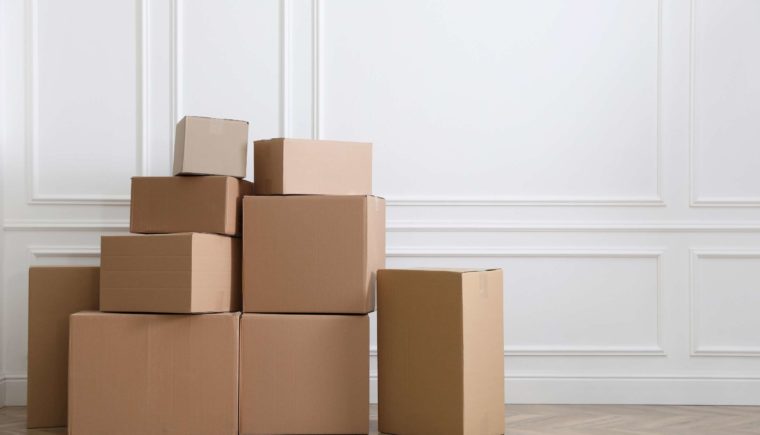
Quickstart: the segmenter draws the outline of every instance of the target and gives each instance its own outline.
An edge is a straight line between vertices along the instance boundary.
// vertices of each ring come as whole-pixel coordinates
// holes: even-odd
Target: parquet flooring
[[[505,409],[506,435],[617,435],[739,435],[760,434],[760,407],[724,406],[654,406],[632,405],[507,405]],[[0,408],[0,435],[34,434],[39,435],[64,434],[66,429],[25,430],[25,408],[21,407]],[[377,434],[377,407],[371,406],[371,434]]]

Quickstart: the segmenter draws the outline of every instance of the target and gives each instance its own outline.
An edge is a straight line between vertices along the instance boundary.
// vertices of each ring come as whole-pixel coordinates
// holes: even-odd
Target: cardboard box
[[[372,143],[296,139],[279,139],[254,141],[254,172],[256,180],[256,195],[285,194],[367,195],[372,194]]]
[[[73,313],[84,310],[98,310],[99,268],[70,266],[48,267],[36,266],[29,269],[27,404],[27,428],[40,428],[66,426],[67,422],[68,348],[69,334],[69,316]]]
[[[185,174],[200,175],[221,175],[242,178],[246,177],[248,133],[248,122],[244,121],[194,116],[186,116],[176,126],[173,169],[173,175]]]
[[[268,313],[367,313],[374,310],[374,286],[376,270],[385,266],[385,204],[383,199],[371,196],[252,196],[244,198],[243,267],[243,293],[244,311]]]
[[[116,312],[193,313],[238,311],[240,307],[240,239],[225,236],[197,233],[180,233],[182,234],[103,236],[101,242],[100,310]]]
[[[378,272],[378,330],[379,430],[384,433],[403,434],[474,434],[491,435],[504,433],[504,392],[502,270],[382,270]]]
[[[240,423],[240,434],[366,434],[369,430],[369,318],[365,315],[301,315],[243,314],[241,322]]]
[[[253,194],[253,183],[231,177],[213,176],[185,176],[181,177],[132,177],[130,219],[130,233],[164,233],[199,232],[235,235],[241,233],[241,206],[242,196]]]
[[[69,435],[132,435],[187,434],[202,435],[237,434],[239,333],[239,313],[196,315],[153,315],[86,312],[71,315],[69,414]]]

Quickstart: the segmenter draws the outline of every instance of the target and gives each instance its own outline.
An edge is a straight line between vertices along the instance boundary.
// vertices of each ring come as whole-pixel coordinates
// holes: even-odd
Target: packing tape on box
[[[479,276],[479,282],[480,296],[484,298],[488,298],[488,278],[489,274],[486,272],[482,272],[478,274]]]

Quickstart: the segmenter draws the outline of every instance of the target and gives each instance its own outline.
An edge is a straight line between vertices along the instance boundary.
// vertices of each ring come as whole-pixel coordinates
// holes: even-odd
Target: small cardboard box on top
[[[438,434],[472,434],[495,435],[504,433],[503,403],[504,397],[502,271],[498,269],[486,270],[379,270],[378,275],[378,334],[379,430],[384,433],[403,434],[433,433]]]
[[[240,239],[221,235],[198,233],[180,233],[174,234],[102,236],[101,244],[100,310],[111,312],[193,313],[238,311],[240,307],[240,262],[241,252]]]
[[[288,194],[361,195],[372,195],[372,143],[278,138],[254,142],[254,171],[256,182],[255,191],[257,195]]]
[[[237,435],[238,411],[239,336],[240,314],[235,313],[188,315],[118,314],[112,313],[84,312],[71,315],[69,382],[69,434],[76,435],[193,434],[198,435]]]
[[[371,196],[332,196],[310,195],[306,196],[250,196],[243,199],[243,303],[245,312],[270,313],[318,313],[365,314],[374,310],[376,271],[385,265],[385,204],[382,198]]]
[[[253,194],[253,183],[231,177],[219,176],[179,176],[177,177],[133,177],[131,188],[130,223],[130,233],[164,233],[201,232],[231,235],[241,234],[241,208],[242,196]]]
[[[176,126],[173,168],[173,175],[220,175],[241,178],[246,177],[248,133],[249,122],[244,121],[194,116],[186,116]]]
[[[369,319],[367,315],[267,314],[243,314],[241,321],[240,422],[240,434],[366,434],[369,430]]]
[[[27,428],[44,428],[66,426],[67,422],[68,347],[69,339],[69,316],[79,311],[98,309],[99,286],[99,267],[63,266],[33,266],[29,270],[28,343],[27,398]]]

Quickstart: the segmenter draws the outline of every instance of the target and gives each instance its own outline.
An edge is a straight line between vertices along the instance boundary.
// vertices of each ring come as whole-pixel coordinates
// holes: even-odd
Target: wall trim
[[[760,250],[754,249],[730,248],[711,248],[707,249],[699,248],[691,248],[689,263],[689,333],[690,357],[760,357],[760,346],[700,346],[698,331],[696,327],[699,316],[699,312],[696,307],[697,291],[698,284],[697,279],[698,263],[700,259],[705,258],[732,259],[730,258],[742,259],[751,258],[760,259]]]
[[[29,246],[28,249],[30,254],[35,258],[67,257],[86,258],[100,258],[100,246],[68,245],[45,245],[43,246]]]
[[[715,221],[711,222],[689,221],[642,221],[638,222],[620,221],[576,222],[473,220],[388,220],[386,228],[387,232],[459,232],[463,233],[478,232],[625,232],[645,233],[649,232],[682,233],[747,233],[760,232],[760,222],[744,221]],[[87,219],[83,220],[73,219],[6,219],[3,223],[3,230],[8,231],[73,230],[99,230],[104,231],[129,230],[129,219]]]
[[[26,393],[27,389],[27,378],[26,374],[14,375],[16,374],[7,374],[3,375],[0,375],[0,408],[4,406],[25,406],[27,397]]]
[[[689,189],[690,207],[760,207],[760,196],[734,196],[704,197],[699,195],[696,175],[695,158],[696,139],[695,128],[697,122],[696,113],[696,30],[697,0],[690,0],[689,54],[689,165]]]
[[[656,191],[654,196],[613,196],[609,197],[593,196],[488,196],[484,197],[436,196],[423,195],[387,198],[387,205],[392,206],[556,206],[560,207],[575,206],[598,207],[665,207],[666,203],[663,197],[663,184],[661,126],[662,122],[661,98],[662,42],[662,0],[657,0],[657,41],[656,64],[656,166]],[[323,102],[324,97],[323,86],[323,52],[324,6],[321,0],[312,0],[312,139],[322,139],[324,113]]]
[[[38,132],[39,124],[38,107],[39,103],[38,86],[39,71],[38,66],[38,0],[31,0],[25,4],[26,24],[26,39],[25,43],[26,57],[26,87],[25,91],[26,107],[25,143],[26,151],[26,177],[27,203],[31,205],[47,204],[62,205],[129,205],[129,195],[103,194],[45,194],[40,191],[39,172],[39,149]],[[149,135],[148,89],[149,73],[149,10],[147,0],[138,0],[135,22],[137,33],[139,39],[136,52],[136,66],[139,72],[137,79],[137,122],[135,127],[137,131],[136,154],[136,170],[138,175],[147,174],[149,169],[148,159],[150,146]]]
[[[36,219],[9,219],[4,221],[3,228],[6,231],[73,231],[77,230],[86,231],[116,231],[129,229],[129,220],[118,220],[114,219],[96,220],[79,220],[57,219],[52,220]]]
[[[387,232],[755,232],[760,231],[760,222],[752,222],[716,221],[710,222],[688,221],[642,221],[638,222],[622,221],[578,222],[525,221],[471,220],[428,221],[422,220],[388,220]]]
[[[469,257],[484,258],[643,258],[652,258],[656,260],[656,343],[650,346],[616,346],[590,345],[557,347],[553,346],[505,346],[504,356],[667,356],[663,346],[663,315],[662,256],[665,248],[630,248],[620,249],[598,248],[571,248],[567,249],[515,247],[491,247],[469,248],[452,247],[438,248],[397,247],[387,249],[387,257],[442,258],[465,258]]]

